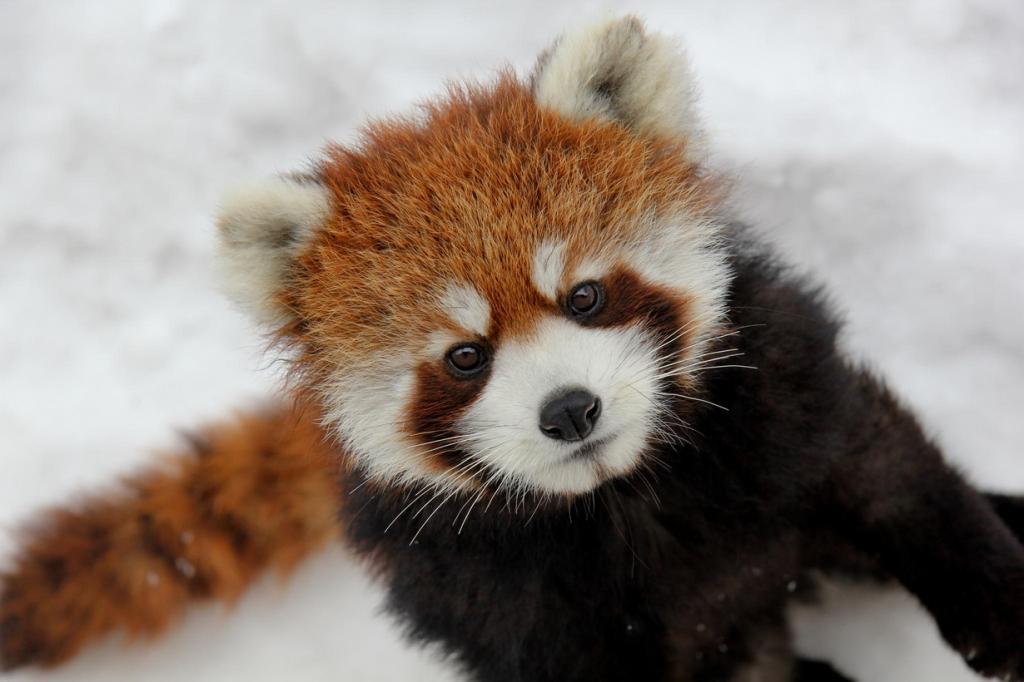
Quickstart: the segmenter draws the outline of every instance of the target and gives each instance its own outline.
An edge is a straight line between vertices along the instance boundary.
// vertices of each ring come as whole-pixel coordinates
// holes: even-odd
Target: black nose
[[[542,408],[540,414],[540,430],[547,436],[556,440],[575,441],[584,439],[592,432],[601,412],[601,400],[587,390],[575,389],[568,392],[558,395],[547,402]]]

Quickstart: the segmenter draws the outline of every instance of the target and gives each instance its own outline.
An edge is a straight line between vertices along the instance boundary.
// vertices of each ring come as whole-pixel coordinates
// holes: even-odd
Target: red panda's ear
[[[601,118],[616,121],[642,135],[674,137],[686,142],[687,155],[698,162],[703,154],[703,136],[696,109],[696,88],[687,60],[680,46],[664,35],[645,33],[642,22],[634,16],[607,21],[565,34],[539,57],[532,79],[533,94],[540,105],[553,108],[571,119]]]
[[[242,186],[231,192],[224,199],[218,216],[219,258],[225,288],[228,294],[261,322],[273,324],[285,323],[293,316],[281,303],[281,293],[288,284],[294,263],[328,215],[330,203],[327,190],[313,178],[302,176],[283,176]]]

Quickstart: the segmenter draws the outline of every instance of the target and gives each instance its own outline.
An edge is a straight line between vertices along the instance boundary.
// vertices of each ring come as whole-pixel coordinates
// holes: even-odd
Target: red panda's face
[[[228,263],[237,287],[256,292],[263,310],[297,346],[303,381],[320,397],[326,419],[369,474],[384,479],[426,480],[452,487],[579,493],[647,464],[653,444],[679,435],[687,393],[696,389],[696,370],[719,325],[728,273],[710,214],[715,191],[695,162],[693,139],[676,131],[640,126],[644,112],[635,101],[617,102],[616,110],[637,109],[628,122],[577,109],[581,93],[562,101],[580,57],[572,42],[567,39],[545,60],[531,88],[506,75],[491,88],[456,90],[416,121],[392,121],[370,127],[360,149],[332,148],[312,178],[284,180],[271,192],[293,193],[290,201],[267,200],[268,193],[241,196],[222,221]],[[629,22],[602,28],[601,40],[641,54],[662,47]],[[587,73],[583,87],[601,87],[604,99],[645,88],[628,83],[628,73],[603,86]],[[249,267],[256,256],[264,259],[269,281]],[[633,57],[638,69],[659,59]],[[262,238],[251,237],[254,222]]]

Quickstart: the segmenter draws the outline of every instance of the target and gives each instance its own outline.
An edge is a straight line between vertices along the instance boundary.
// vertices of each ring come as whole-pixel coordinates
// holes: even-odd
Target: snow
[[[766,0],[627,3],[315,2],[216,3],[186,0],[45,3],[8,0],[0,8],[0,555],[10,551],[10,528],[41,505],[59,503],[133,469],[176,441],[174,432],[265,397],[275,383],[276,366],[247,322],[215,292],[210,215],[226,185],[297,167],[328,138],[345,140],[365,117],[406,109],[450,77],[486,77],[505,59],[522,69],[561,28],[607,12],[639,11],[659,30],[684,35],[699,74],[716,164],[734,174],[736,209],[759,225],[789,257],[824,280],[849,320],[847,347],[888,376],[956,463],[984,487],[1024,491],[1024,275],[1024,6],[1017,0],[834,1]],[[160,645],[125,649],[115,641],[101,643],[51,680],[452,680],[432,653],[405,648],[393,623],[377,613],[379,594],[340,547],[309,561],[287,586],[264,581],[228,616],[216,607],[198,608]],[[828,656],[865,682],[975,680],[939,640],[932,624],[905,594],[830,586],[824,609],[800,610],[795,626],[802,649]],[[4,679],[23,681],[45,677],[26,671]]]

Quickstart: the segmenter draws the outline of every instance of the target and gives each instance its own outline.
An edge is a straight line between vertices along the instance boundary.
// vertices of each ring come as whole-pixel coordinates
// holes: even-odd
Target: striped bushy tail
[[[339,464],[335,450],[326,444],[312,412],[295,405],[261,413],[247,414],[191,437],[189,450],[173,458],[165,467],[133,478],[114,494],[93,497],[78,506],[51,510],[26,528],[19,552],[0,575],[0,662],[5,669],[31,664],[52,666],[69,658],[91,640],[119,630],[131,636],[155,636],[168,627],[192,599],[234,600],[257,575],[270,568],[285,574],[311,552],[338,536]]]

